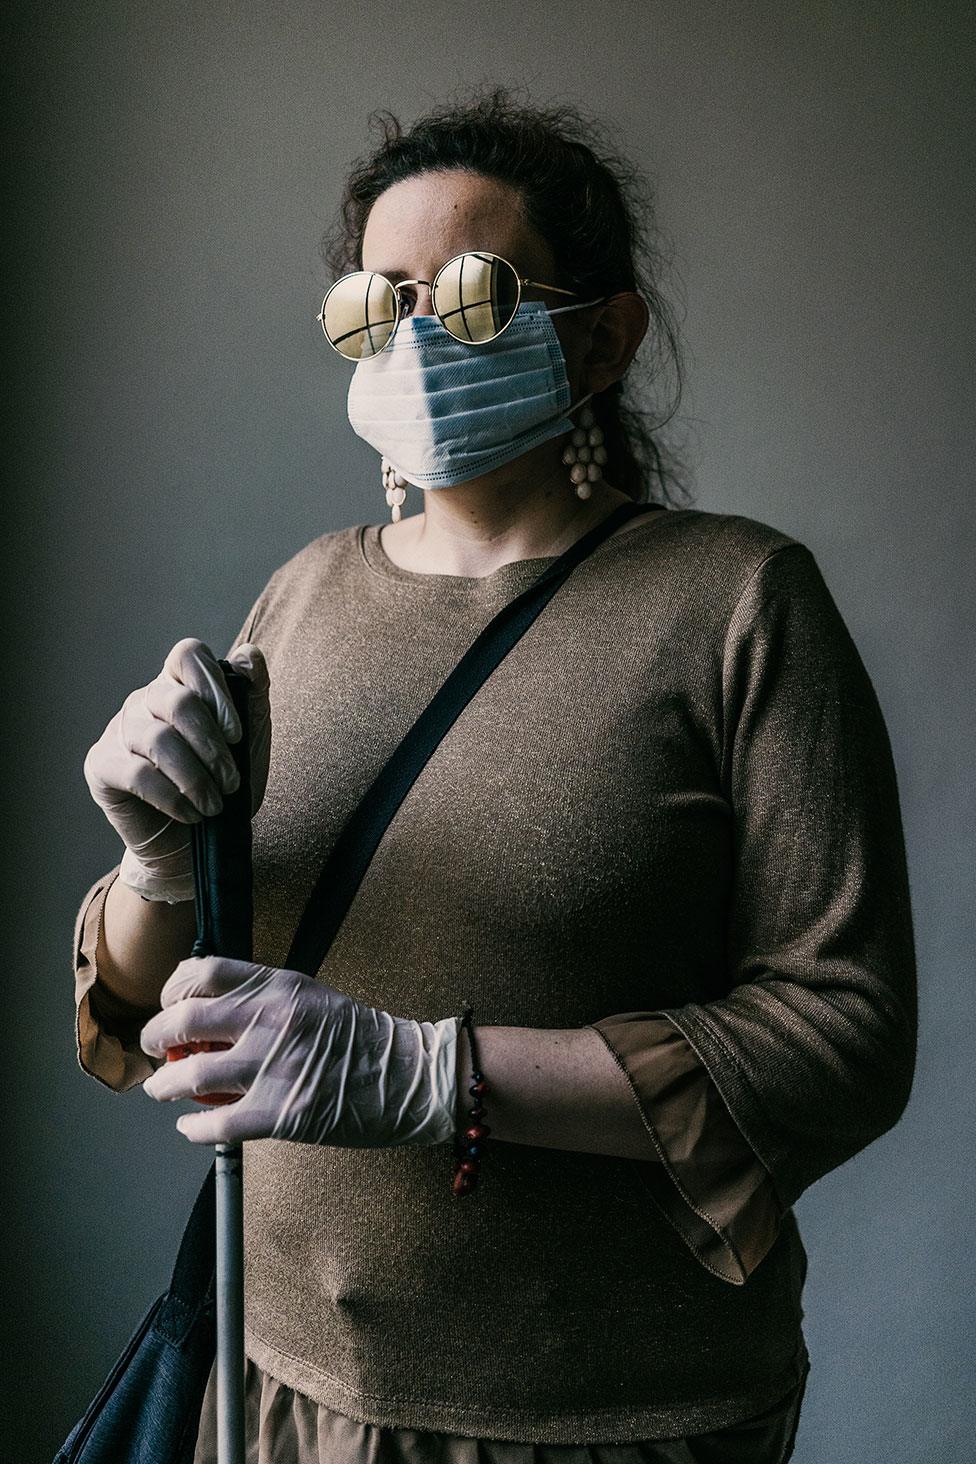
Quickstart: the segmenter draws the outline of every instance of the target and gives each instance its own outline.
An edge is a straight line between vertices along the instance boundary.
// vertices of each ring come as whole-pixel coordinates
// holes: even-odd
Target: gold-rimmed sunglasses
[[[329,344],[346,359],[362,360],[379,354],[390,346],[404,311],[401,290],[408,285],[425,285],[430,288],[432,309],[444,328],[457,340],[470,345],[484,344],[500,336],[515,317],[525,285],[570,296],[580,293],[523,277],[507,259],[487,251],[467,251],[450,258],[438,271],[433,281],[402,280],[395,283],[376,271],[358,270],[342,276],[328,289],[317,317]]]

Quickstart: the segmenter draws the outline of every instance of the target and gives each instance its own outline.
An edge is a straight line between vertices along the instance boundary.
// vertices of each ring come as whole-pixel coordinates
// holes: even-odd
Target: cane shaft
[[[215,954],[249,961],[252,957],[251,803],[248,704],[249,679],[223,659],[220,664],[241,723],[242,737],[229,747],[241,778],[235,792],[224,795],[222,811],[192,825],[194,877],[197,927],[192,956]],[[216,1305],[217,1464],[245,1464],[243,1313],[243,1149],[237,1144],[216,1144],[215,1185],[216,1235],[215,1301]],[[201,1095],[204,1103],[218,1104],[238,1101],[240,1093]],[[210,1048],[230,1045],[213,1043]]]
[[[243,1200],[242,1146],[218,1144],[216,1148],[216,1294],[217,1355],[217,1464],[245,1464],[244,1405],[243,1298]]]

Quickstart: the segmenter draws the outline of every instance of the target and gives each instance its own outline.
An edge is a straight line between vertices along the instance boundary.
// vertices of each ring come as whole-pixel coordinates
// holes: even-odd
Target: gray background
[[[972,1456],[972,1049],[973,319],[972,37],[966,4],[829,3],[472,5],[373,3],[362,17],[321,4],[90,3],[33,5],[14,21],[13,189],[7,312],[17,395],[8,452],[8,718],[7,799],[8,1099],[8,1348],[3,1391],[14,1404],[2,1460],[48,1461],[167,1276],[183,1223],[211,1155],[181,1139],[172,1112],[136,1091],[118,1097],[83,1074],[75,1063],[70,949],[72,921],[84,891],[121,850],[82,781],[83,756],[127,693],[154,676],[173,641],[193,633],[222,653],[272,569],[321,531],[387,517],[376,456],[348,427],[343,403],[348,374],[313,322],[326,281],[317,243],[337,204],[344,168],[367,147],[366,113],[384,105],[409,120],[453,89],[489,79],[523,87],[531,101],[573,100],[601,117],[658,184],[660,217],[676,248],[671,291],[681,310],[691,375],[678,425],[695,475],[693,506],[757,516],[812,548],[873,677],[895,749],[909,849],[921,986],[920,1062],[911,1105],[897,1128],[805,1194],[796,1209],[810,1257],[805,1327],[813,1363],[795,1457],[799,1464],[949,1463]]]

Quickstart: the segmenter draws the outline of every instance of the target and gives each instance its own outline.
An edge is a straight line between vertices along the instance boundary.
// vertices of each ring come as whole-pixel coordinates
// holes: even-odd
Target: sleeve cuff
[[[592,1024],[627,1077],[660,1162],[637,1163],[638,1172],[655,1203],[705,1268],[730,1284],[743,1285],[774,1243],[783,1214],[770,1175],[744,1137],[691,1044],[668,1018],[657,1013],[619,1013]]]
[[[76,919],[73,947],[76,1014],[76,1054],[80,1069],[113,1091],[122,1092],[142,1083],[161,1063],[143,1052],[139,1044],[139,1032],[156,1010],[138,1008],[122,1001],[98,982],[97,949],[107,895],[121,868],[117,866],[97,880],[84,897]]]

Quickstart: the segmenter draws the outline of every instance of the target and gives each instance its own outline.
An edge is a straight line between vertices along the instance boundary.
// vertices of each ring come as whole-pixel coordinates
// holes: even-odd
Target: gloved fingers
[[[242,1059],[232,1048],[222,1052],[192,1054],[178,1060],[163,1063],[142,1085],[145,1092],[158,1101],[195,1098],[210,1093],[248,1092],[249,1082],[242,1074]],[[243,1064],[249,1071],[255,1067],[252,1061]]]
[[[277,968],[223,956],[207,955],[186,958],[178,963],[160,992],[160,1004],[164,1008],[191,996],[219,996],[248,987],[256,991],[273,979]]]
[[[133,735],[131,751],[157,770],[161,777],[170,781],[189,805],[193,819],[220,811],[222,795],[238,785],[240,779],[229,753],[208,752],[206,761],[202,761],[196,751],[170,723],[153,717],[140,735]]]
[[[168,1005],[149,1019],[140,1032],[140,1045],[146,1054],[164,1059],[169,1048],[196,1041],[237,1041],[249,1028],[249,1015],[243,1004],[235,1001],[227,1002],[209,997],[189,997]]]
[[[270,683],[270,677],[265,657],[259,646],[251,642],[243,642],[224,658],[249,677],[253,691],[259,694],[267,694]]]
[[[157,768],[153,762],[136,753],[120,751],[113,755],[112,783],[103,785],[97,792],[92,788],[96,800],[108,815],[124,816],[125,842],[132,849],[145,842],[165,827],[165,817],[184,825],[201,820],[201,812],[173,781]],[[181,835],[186,838],[185,826]]]
[[[238,742],[242,733],[242,728],[222,671],[212,650],[202,641],[193,637],[185,637],[173,646],[164,662],[163,673],[196,694],[213,712],[219,729],[228,742]]]
[[[86,754],[83,771],[92,796],[127,841],[130,824],[145,823],[141,838],[160,828],[158,812],[187,821],[199,818],[198,810],[157,770],[144,731],[150,725],[159,725],[146,710],[142,699],[146,688],[140,688],[129,695],[107,725],[102,735]]]
[[[227,740],[210,707],[193,691],[163,673],[145,688],[145,706],[143,714],[126,720],[126,739],[131,750],[140,753],[161,768],[188,796],[193,797],[197,789],[229,792],[238,786],[239,778]]]
[[[260,808],[267,785],[270,763],[271,740],[270,677],[263,652],[254,643],[246,642],[239,646],[225,659],[245,673],[251,682],[248,701],[250,770],[250,779],[252,799],[252,816]]]
[[[249,1098],[247,1094],[238,1101],[224,1106],[219,1106],[197,1113],[181,1114],[175,1126],[191,1142],[202,1145],[214,1145],[220,1143],[239,1143],[251,1139],[268,1137],[266,1121],[262,1122],[261,1115],[249,1105]]]

